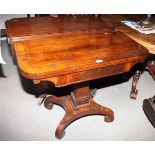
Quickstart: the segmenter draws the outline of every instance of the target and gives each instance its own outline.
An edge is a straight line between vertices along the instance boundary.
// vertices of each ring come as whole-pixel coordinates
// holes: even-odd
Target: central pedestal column
[[[82,117],[90,115],[104,115],[105,117],[104,121],[105,120],[107,122],[112,122],[114,119],[114,114],[112,110],[106,107],[104,107],[96,103],[93,99],[93,91],[91,90],[89,90],[89,86],[88,82],[84,82],[82,83],[73,85],[73,92],[71,92],[71,95],[59,97],[53,96],[48,96],[44,101],[44,106],[48,109],[52,109],[53,105],[54,104],[61,105],[59,106],[63,107],[66,113],[60,122],[56,130],[55,135],[58,139],[60,139],[64,136],[65,132],[64,131],[67,126],[74,121]]]

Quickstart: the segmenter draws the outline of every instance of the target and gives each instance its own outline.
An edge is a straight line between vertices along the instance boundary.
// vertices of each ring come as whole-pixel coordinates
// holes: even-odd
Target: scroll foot
[[[53,108],[53,104],[56,103],[56,99],[58,99],[54,96],[49,96],[45,98],[44,103],[44,107],[48,109],[49,110],[51,110]]]
[[[66,110],[66,114],[65,115],[59,124],[56,130],[55,135],[58,139],[61,139],[64,135],[65,131],[64,131],[66,127],[74,121],[82,117],[90,115],[101,115],[105,116],[104,120],[106,121],[104,122],[112,122],[114,119],[114,114],[112,110],[106,107],[104,107],[98,104],[94,101],[91,99],[93,98],[91,98],[88,104],[84,105],[85,106],[75,108],[75,110],[68,112]]]
[[[46,96],[44,100],[44,106],[48,109],[52,109],[54,103],[60,106],[64,109],[66,113],[58,125],[57,130],[56,128],[55,136],[59,139],[60,139],[65,135],[65,131],[66,127],[74,121],[82,117],[84,117],[90,115],[101,115],[105,116],[104,120],[106,121],[104,122],[112,122],[114,119],[114,114],[112,110],[106,107],[100,105],[95,102],[92,98],[95,94],[95,90],[93,91],[89,91],[88,87],[84,85],[85,86],[84,88],[82,84],[82,87],[76,87],[76,90],[70,95],[60,97],[52,96]],[[73,95],[74,92],[74,97]],[[82,103],[81,101],[82,99]]]

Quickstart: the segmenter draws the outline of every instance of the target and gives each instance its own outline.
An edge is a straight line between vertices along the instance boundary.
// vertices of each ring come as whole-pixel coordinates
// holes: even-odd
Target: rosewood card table
[[[63,87],[68,85],[72,85],[72,90],[70,94],[66,96],[49,96],[45,97],[44,104],[47,109],[52,109],[53,103],[62,106],[66,112],[63,118],[57,127],[55,135],[59,139],[63,137],[65,128],[73,121],[81,117],[89,115],[105,115],[105,122],[112,122],[114,119],[114,114],[112,110],[96,103],[93,99],[94,94],[92,90],[89,90],[89,81],[95,79],[122,73],[127,72],[136,64],[144,61],[148,54],[148,50],[122,33],[114,30],[109,23],[103,22],[101,18],[97,18],[89,16],[80,16],[78,17],[70,16],[62,17],[45,17],[29,18],[13,19],[6,22],[6,28],[9,42],[11,45],[17,60],[20,72],[25,77],[33,80],[34,84],[36,84],[42,81],[49,81],[55,84],[55,87]]]

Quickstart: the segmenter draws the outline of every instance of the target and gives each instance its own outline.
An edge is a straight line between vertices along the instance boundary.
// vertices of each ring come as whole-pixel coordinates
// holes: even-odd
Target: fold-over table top
[[[105,18],[97,18],[90,16],[65,16],[54,18],[56,17],[50,17],[24,18],[14,19],[6,21],[6,29],[9,41],[13,46],[21,73],[26,77],[32,79],[42,79],[64,75],[100,68],[104,68],[104,67],[133,62],[137,62],[143,60],[146,56],[148,52],[145,48],[128,37],[122,33],[114,30],[112,24],[105,22]]]
[[[120,64],[132,62],[137,62],[144,59],[147,55],[147,51],[144,47],[132,40],[128,37],[120,32],[116,32],[112,30],[106,30],[99,31],[67,33],[58,34],[53,36],[49,36],[36,39],[22,41],[16,42],[14,44],[15,51],[19,67],[22,72],[27,78],[36,79],[40,79],[58,76],[83,71],[105,67]]]
[[[17,18],[6,21],[6,27],[9,43],[11,43],[15,41],[24,40],[34,38],[41,36],[46,36],[53,35],[58,33],[71,32],[79,32],[88,31],[101,30],[107,28],[111,28],[112,26],[113,25],[109,23],[111,22],[106,22],[105,23],[104,18],[97,18],[93,16],[85,15],[81,16],[63,15],[64,16],[56,17],[48,16],[42,17],[22,18]]]

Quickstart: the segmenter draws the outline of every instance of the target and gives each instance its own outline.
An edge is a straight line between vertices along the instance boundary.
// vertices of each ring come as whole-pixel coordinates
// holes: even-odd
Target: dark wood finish
[[[87,104],[89,102],[91,95],[88,93],[90,93],[89,86],[88,82],[84,82],[79,84],[74,85],[74,86],[73,90],[74,89],[72,93],[71,94],[71,98],[74,105],[75,106],[81,105],[83,104]]]
[[[25,18],[16,18],[9,20],[6,21],[7,32],[8,38],[9,43],[20,40],[32,39],[33,38],[45,36],[50,36],[56,33],[73,32],[77,31],[80,32],[88,31],[88,32],[96,30],[101,30],[107,28],[115,28],[115,26],[119,24],[121,20],[128,20],[126,19],[138,21],[144,17],[144,15],[98,15],[97,17],[92,15],[65,15],[61,14],[57,16],[55,16],[33,17],[27,19]]]
[[[61,105],[59,106],[63,107],[66,113],[59,124],[56,130],[55,135],[58,139],[61,139],[64,135],[65,131],[64,131],[67,126],[74,121],[82,117],[90,115],[104,115],[105,117],[104,121],[105,120],[107,122],[112,122],[114,119],[114,115],[112,110],[108,108],[102,106],[98,104],[93,100],[89,91],[88,83],[79,83],[81,84],[77,84],[73,87],[76,89],[72,92],[72,95],[64,96],[63,97],[49,96],[45,99],[44,104],[44,106],[48,109],[52,109],[53,105],[54,104]],[[74,95],[74,98],[71,96]]]
[[[112,27],[112,24],[105,22],[99,18],[95,18],[94,16],[76,16],[69,15],[65,15],[57,17],[49,16],[41,17],[23,18],[17,18],[6,21],[6,24],[9,44],[15,41],[22,40],[31,39],[45,36],[49,36],[54,35],[59,33],[61,34],[67,32],[88,32],[98,30],[102,30],[106,28]]]
[[[45,17],[14,19],[6,22],[7,33],[9,38],[8,38],[14,49],[18,64],[21,74],[27,78],[32,79],[34,83],[38,83],[41,81],[49,81],[55,84],[56,87],[60,87],[73,84],[73,90],[70,95],[61,97],[51,96],[46,98],[44,95],[44,104],[46,108],[51,109],[54,103],[60,105],[65,109],[66,113],[59,125],[56,131],[56,137],[61,138],[66,127],[73,121],[81,117],[88,115],[97,114],[104,115],[106,123],[114,120],[114,113],[109,108],[98,105],[92,98],[94,94],[89,90],[88,81],[90,80],[122,73],[127,72],[138,62],[143,62],[146,58],[149,52],[145,48],[120,32],[114,30],[108,22],[104,22],[102,18],[97,18],[93,16],[80,16],[76,17],[68,16],[56,17],[58,18],[49,17]]]
[[[94,79],[102,77],[107,76],[107,74],[111,75],[126,72],[130,70],[132,66],[141,61],[145,59],[147,54],[147,50],[120,32],[116,32],[110,29],[111,30],[105,30],[87,33],[86,32],[82,33],[62,34],[64,33],[49,37],[43,37],[40,39],[31,40],[27,40],[20,42],[14,42],[14,48],[16,52],[17,59],[22,75],[30,79],[37,80],[45,80],[52,81],[58,87],[83,81],[88,80]],[[95,62],[99,59],[104,62],[99,63]]]

